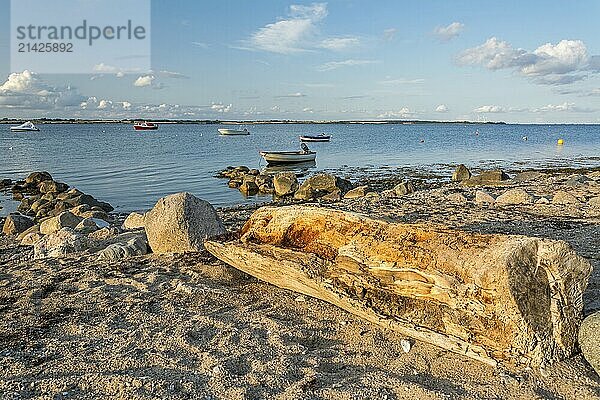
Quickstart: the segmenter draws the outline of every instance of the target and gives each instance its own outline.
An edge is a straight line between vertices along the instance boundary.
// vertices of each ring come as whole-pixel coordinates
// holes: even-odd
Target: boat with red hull
[[[158,129],[158,124],[146,122],[138,122],[140,123],[135,123],[133,126],[136,131],[156,130]]]

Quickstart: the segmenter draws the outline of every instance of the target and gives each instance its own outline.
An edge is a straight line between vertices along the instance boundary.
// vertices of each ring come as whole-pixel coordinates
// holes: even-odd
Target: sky
[[[521,123],[600,123],[600,37],[597,26],[600,4],[599,0],[559,1],[392,1],[335,0],[326,2],[240,1],[155,0],[151,2],[151,68],[146,71],[123,71],[102,61],[92,74],[42,74],[38,64],[11,72],[9,0],[0,0],[0,118],[150,118],[245,120],[280,119],[322,120],[373,120],[402,119],[494,121]]]

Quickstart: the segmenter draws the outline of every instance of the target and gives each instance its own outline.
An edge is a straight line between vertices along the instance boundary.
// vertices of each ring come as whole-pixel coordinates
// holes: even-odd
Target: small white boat
[[[12,127],[9,129],[13,132],[26,132],[39,131],[39,127],[38,129],[31,121],[27,121],[21,125]]]
[[[248,135],[251,133],[245,128],[242,130],[229,129],[221,128],[217,130],[220,134],[221,135],[233,136],[234,135]]]
[[[316,135],[304,135],[300,136],[300,140],[303,142],[326,142],[330,141],[331,137],[330,135],[326,135],[323,133]]]
[[[307,152],[299,151],[261,151],[260,154],[265,160],[269,165],[278,164],[286,164],[301,163],[315,161],[316,157],[316,152],[312,151]]]

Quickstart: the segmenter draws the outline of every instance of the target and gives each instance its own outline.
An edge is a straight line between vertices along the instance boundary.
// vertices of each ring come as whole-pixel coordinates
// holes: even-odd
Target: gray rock
[[[541,205],[545,205],[550,204],[550,200],[548,198],[544,197],[540,197],[538,200],[536,200],[535,204]]]
[[[41,182],[46,181],[52,181],[53,179],[52,177],[48,172],[44,171],[40,171],[38,172],[34,172],[27,176],[26,180],[25,178],[25,183],[29,186],[36,186],[40,184]]]
[[[344,199],[351,199],[358,198],[366,196],[370,191],[371,193],[371,189],[368,185],[364,185],[355,188],[349,191],[344,195]]]
[[[597,312],[584,319],[580,327],[578,335],[578,341],[584,357],[596,372],[600,376],[600,312]]]
[[[34,225],[32,226],[18,235],[17,238],[18,241],[22,241],[24,237],[31,233],[39,233],[39,225]]]
[[[496,199],[492,196],[486,192],[481,190],[477,190],[475,196],[475,202],[478,204],[486,204],[491,205],[495,203]]]
[[[51,234],[61,230],[63,228],[68,227],[73,229],[81,222],[83,218],[75,215],[69,211],[65,211],[58,215],[59,216],[49,218],[41,222],[40,227],[40,232],[45,235]]]
[[[588,202],[588,205],[593,208],[598,209],[600,210],[600,196],[599,196],[591,198]]]
[[[20,245],[25,246],[33,246],[40,240],[45,236],[38,232],[31,232],[23,236],[23,237],[20,241]]]
[[[259,188],[253,180],[247,180],[249,181],[244,181],[244,182],[239,188],[240,192],[246,196],[251,196],[255,195],[259,192]]]
[[[82,234],[86,235],[93,232],[98,231],[99,227],[93,219],[89,218],[85,218],[75,227],[75,231]]]
[[[569,193],[565,191],[557,191],[553,197],[552,202],[553,204],[566,205],[576,205],[580,204],[580,202],[576,197]]]
[[[464,181],[470,179],[472,175],[470,171],[465,165],[461,164],[456,168],[452,176],[452,181],[459,182]]]
[[[522,182],[526,182],[539,180],[547,178],[547,174],[542,173],[537,171],[526,171],[524,172],[518,173],[513,179],[513,181],[518,183]]]
[[[211,204],[188,193],[178,193],[160,199],[151,211],[146,214],[145,223],[145,229],[150,247],[154,253],[176,253],[190,251],[200,251],[204,250],[203,242],[208,238],[224,234],[226,231],[219,217]]]
[[[575,187],[579,187],[584,185],[588,182],[592,180],[592,179],[584,175],[572,175],[565,183],[566,185]]]
[[[148,244],[145,237],[141,236],[134,237],[125,243],[115,243],[110,245],[98,253],[98,260],[117,260],[133,256],[144,255],[148,253]]]
[[[53,258],[58,258],[66,256],[70,254],[82,252],[88,249],[89,245],[88,239],[84,236],[75,232],[72,228],[66,227],[58,231],[45,236],[36,242],[34,244],[34,258],[36,259],[52,257]]]
[[[129,230],[144,228],[145,222],[145,214],[140,213],[136,212],[131,212],[125,220],[123,224],[123,228]]]
[[[52,180],[48,180],[40,183],[38,186],[40,193],[56,193],[56,194],[64,192],[68,190],[69,186],[66,184],[58,182]]]
[[[343,192],[344,193],[351,189],[352,184],[348,181],[344,179],[331,174],[323,173],[319,173],[306,179],[298,189],[294,195],[294,199],[301,200],[308,200],[320,198],[328,195],[332,195],[324,200],[337,201]]]
[[[509,176],[501,170],[497,169],[496,170],[484,171],[479,175],[473,176],[469,179],[461,182],[462,185],[467,186],[483,186],[487,185],[492,186],[505,183],[509,178]]]
[[[4,224],[2,232],[7,235],[18,235],[35,225],[32,219],[22,215],[18,214],[11,214],[6,217]]]
[[[512,189],[507,191],[501,195],[496,199],[496,204],[505,205],[511,205],[532,204],[534,199],[532,198],[534,197],[522,189]]]
[[[413,193],[415,192],[415,188],[411,181],[404,181],[394,187],[393,189],[397,197],[398,196],[402,196]]]
[[[281,197],[290,195],[294,193],[299,187],[297,178],[294,172],[280,172],[274,176],[273,180],[274,190],[276,195]]]

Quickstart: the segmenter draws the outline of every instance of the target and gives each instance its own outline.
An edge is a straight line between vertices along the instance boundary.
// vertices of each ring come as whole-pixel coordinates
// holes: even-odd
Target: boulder
[[[260,174],[260,171],[257,169],[250,169],[248,172],[248,174],[252,176],[256,176]]]
[[[83,218],[75,215],[69,211],[65,211],[55,217],[52,217],[42,221],[40,224],[40,232],[45,235],[48,235],[56,232],[66,227],[72,228],[73,229],[81,222]]]
[[[368,193],[372,191],[369,185],[363,185],[355,188],[349,191],[344,195],[344,199],[351,199],[363,197],[367,195]]]
[[[91,218],[99,220],[108,221],[112,220],[111,219],[110,217],[106,212],[102,211],[94,210],[92,210],[81,213],[81,217],[84,218]]]
[[[535,204],[541,205],[545,205],[550,204],[550,200],[548,198],[544,197],[540,197],[539,199],[535,201]]]
[[[148,253],[148,244],[146,238],[143,236],[138,236],[129,240],[125,243],[115,243],[110,245],[98,253],[98,259],[101,260],[112,261],[134,256],[144,255]]]
[[[588,205],[593,208],[598,209],[600,210],[600,196],[599,196],[591,198],[588,202]]]
[[[70,204],[72,208],[78,206],[85,204],[91,207],[96,206],[102,208],[106,212],[110,212],[114,210],[114,208],[110,204],[96,200],[94,197],[86,194],[82,194],[75,197],[70,197],[63,201]]]
[[[598,311],[584,319],[580,327],[578,335],[579,346],[580,346],[582,353],[587,362],[591,365],[598,375],[600,375],[600,311]]]
[[[97,242],[101,242],[106,241],[115,237],[120,233],[119,229],[115,227],[102,227],[102,228],[87,235],[90,240]]]
[[[495,203],[496,199],[492,196],[486,192],[481,190],[477,190],[475,196],[475,202],[480,205],[485,204],[491,205]]]
[[[320,196],[320,200],[327,202],[336,202],[340,201],[342,197],[341,195],[341,191],[339,190],[335,190],[321,197]]]
[[[496,204],[503,205],[513,205],[532,204],[534,200],[532,195],[531,195],[522,189],[511,189],[496,198]]]
[[[581,175],[577,174],[576,175],[572,175],[565,183],[566,185],[576,187],[584,186],[584,185],[588,182],[593,180],[585,175]]]
[[[547,174],[536,171],[527,171],[519,173],[513,178],[513,181],[517,183],[534,181],[544,179],[547,177]]]
[[[66,256],[70,254],[82,252],[88,249],[89,245],[88,239],[83,235],[76,232],[71,228],[65,227],[58,231],[45,236],[36,242],[34,244],[34,258],[37,259],[50,257],[54,258],[58,258]]]
[[[497,169],[496,170],[484,171],[480,175],[472,176],[471,178],[461,182],[462,185],[467,186],[493,186],[505,184],[509,177],[508,175],[501,170]]]
[[[67,184],[58,182],[51,180],[48,180],[41,182],[38,186],[40,193],[59,193],[67,191],[69,187]]]
[[[2,232],[7,235],[18,235],[35,225],[31,218],[18,214],[11,214],[6,217],[4,224]]]
[[[243,173],[244,174],[249,172],[251,170],[248,167],[244,166],[239,166],[234,168],[234,170],[237,172]]]
[[[404,181],[394,187],[393,190],[397,197],[398,196],[402,196],[413,193],[415,192],[415,188],[411,181]]]
[[[298,181],[295,173],[291,172],[280,172],[274,176],[273,180],[274,190],[276,195],[280,197],[291,195],[299,189]]]
[[[461,182],[470,179],[472,175],[470,171],[465,165],[461,164],[456,168],[452,176],[452,181],[459,182]]]
[[[85,218],[75,227],[75,231],[83,234],[86,235],[93,232],[97,231],[99,228],[94,219],[89,218]]]
[[[38,172],[34,172],[27,176],[26,180],[25,178],[25,183],[29,186],[33,186],[37,187],[38,185],[44,181],[52,181],[53,179],[51,175],[48,172],[44,171],[40,171]]]
[[[255,179],[255,182],[259,187],[263,185],[272,185],[273,178],[269,175],[263,174],[259,174],[261,175],[257,175]]]
[[[240,181],[235,179],[231,179],[228,183],[228,187],[231,188],[239,188],[240,185],[241,187],[241,183]]]
[[[553,197],[552,202],[553,204],[564,205],[576,205],[580,204],[580,202],[576,197],[569,193],[565,191],[557,191]]]
[[[566,242],[518,235],[486,234],[456,230],[433,224],[401,224],[334,209],[300,206],[264,207],[255,212],[241,230],[241,236],[230,241],[207,241],[206,248],[219,259],[253,276],[280,287],[327,301],[387,329],[493,365],[501,362],[537,366],[568,358],[577,351],[577,336],[583,308],[583,297],[592,268],[590,262],[579,256]]]
[[[145,220],[145,214],[140,213],[136,212],[131,212],[125,220],[123,224],[123,228],[129,230],[144,228]]]
[[[333,201],[337,198],[341,197],[341,194],[346,192],[351,189],[352,185],[349,181],[331,174],[325,173],[319,173],[306,179],[298,189],[294,195],[294,199],[301,200],[308,200],[320,198],[331,194],[330,198],[325,200]]]
[[[3,189],[8,188],[12,186],[12,180],[8,178],[5,178],[0,180],[0,189]]]
[[[240,192],[246,196],[251,196],[255,195],[259,192],[259,188],[254,181],[255,180],[245,180],[239,188]]]
[[[81,204],[83,205],[76,206],[69,209],[69,211],[75,215],[82,217],[84,215],[82,214],[91,210],[91,206],[87,204]]]
[[[206,239],[227,233],[219,217],[211,204],[188,193],[178,193],[160,199],[151,211],[146,214],[145,223],[145,229],[150,247],[154,253],[177,253],[189,251],[201,251],[205,249],[203,244]]]
[[[23,237],[20,241],[20,245],[25,246],[34,246],[36,242],[37,242],[43,238],[45,236],[38,232],[31,232],[23,236]]]
[[[22,241],[24,237],[31,233],[39,233],[39,224],[38,226],[37,224],[32,226],[18,235],[17,238],[18,241]]]
[[[270,184],[264,184],[259,186],[259,193],[266,194],[274,194],[275,192],[273,186]]]

